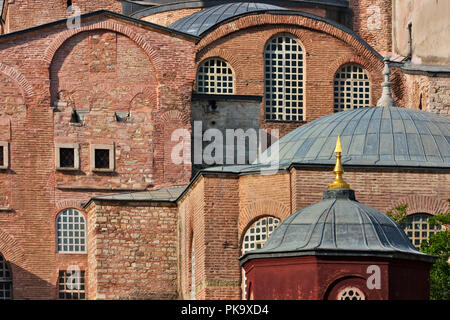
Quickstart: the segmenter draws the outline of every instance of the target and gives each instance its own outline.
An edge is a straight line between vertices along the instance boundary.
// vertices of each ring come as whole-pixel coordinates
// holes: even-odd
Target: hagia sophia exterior
[[[450,3],[427,0],[335,0],[249,1],[81,0],[3,0],[0,9],[0,299],[346,299],[428,299],[428,272],[434,258],[418,252],[419,244],[446,226],[430,226],[428,217],[447,212],[450,193],[450,25],[446,16]],[[400,226],[389,220],[383,213],[407,203],[407,221]],[[235,161],[240,150],[234,149],[237,138],[217,142],[230,131],[246,133],[242,161]],[[381,270],[381,286],[364,286],[370,275],[366,270]],[[329,188],[335,173],[345,170],[345,184]],[[257,131],[256,145],[250,135]],[[407,279],[416,278],[415,286]]]

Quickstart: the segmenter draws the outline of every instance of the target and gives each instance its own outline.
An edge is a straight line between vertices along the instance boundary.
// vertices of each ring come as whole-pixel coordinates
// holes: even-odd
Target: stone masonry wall
[[[89,210],[89,221],[90,225],[88,238],[91,249],[88,254],[89,266],[89,276],[93,278],[89,283],[89,299],[173,299],[178,297],[177,286],[177,209],[174,205],[162,206],[148,204],[144,205],[129,203],[91,203]]]

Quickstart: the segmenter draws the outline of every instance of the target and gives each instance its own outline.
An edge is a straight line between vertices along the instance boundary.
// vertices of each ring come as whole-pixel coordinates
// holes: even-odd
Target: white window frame
[[[221,58],[214,57],[206,59],[200,63],[198,68],[196,77],[197,85],[197,93],[204,94],[215,94],[230,95],[234,94],[235,90],[235,79],[233,70],[228,62]],[[214,61],[214,66],[205,66],[205,64]],[[219,74],[218,70],[227,71],[225,72],[220,72]],[[222,92],[226,87],[227,92]],[[226,80],[222,79],[222,77],[226,77]],[[206,81],[209,85],[204,85]],[[219,61],[223,65],[219,65]],[[204,71],[207,67],[208,71]],[[221,79],[217,80],[219,76]],[[212,72],[211,69],[215,69]],[[231,76],[231,80],[229,79]],[[232,92],[228,92],[230,90]]]
[[[2,141],[1,143],[0,141],[0,147],[3,147],[3,165],[0,165],[0,169],[8,169],[9,167],[9,142]]]
[[[305,56],[306,52],[298,39],[292,35],[288,34],[278,34],[270,39],[266,44],[264,48],[264,119],[267,121],[281,121],[300,122],[305,121],[305,103],[306,61]],[[278,39],[282,39],[281,43]],[[293,46],[297,47],[294,50]]]
[[[68,143],[56,143],[55,146],[55,164],[56,170],[63,171],[70,171],[79,170],[80,166],[79,151],[79,146],[78,144]],[[61,167],[60,158],[60,149],[64,149],[62,148],[73,149],[74,151],[74,167]]]
[[[91,144],[90,151],[90,159],[91,171],[96,172],[114,172],[115,168],[115,149],[114,144]],[[96,168],[95,165],[95,151],[100,149],[107,150],[109,150],[109,167],[107,168]]]
[[[57,253],[66,254],[87,254],[87,224],[86,219],[82,213],[78,210],[73,208],[66,208],[68,209],[61,210],[56,217],[56,249]],[[66,223],[66,224],[70,223],[75,224],[75,221],[69,222],[60,221],[59,218],[65,213],[70,210],[76,212],[78,217],[83,220],[78,222],[78,226],[83,222],[83,229],[65,229],[69,232],[83,232],[84,236],[79,235],[79,236],[74,235],[70,236],[69,235],[65,236],[63,234],[59,235],[58,232],[64,232],[63,224]],[[84,250],[64,250],[64,245],[69,246],[84,246]],[[64,239],[74,240],[74,243],[70,243],[64,244]],[[79,241],[82,239],[84,243],[80,243],[76,244],[75,241],[77,238]],[[71,217],[74,217],[73,213]]]

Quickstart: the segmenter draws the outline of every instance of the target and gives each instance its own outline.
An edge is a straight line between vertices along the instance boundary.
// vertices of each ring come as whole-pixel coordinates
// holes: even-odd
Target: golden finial
[[[344,172],[341,161],[341,157],[342,149],[340,140],[340,136],[338,136],[338,137],[335,149],[336,157],[336,164],[334,170],[335,175],[336,173],[336,177],[334,182],[328,186],[328,189],[343,188],[349,189],[350,185],[345,182],[342,178],[342,176]]]

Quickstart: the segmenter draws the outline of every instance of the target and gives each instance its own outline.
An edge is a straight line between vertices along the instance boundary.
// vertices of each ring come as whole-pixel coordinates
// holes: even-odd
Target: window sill
[[[68,172],[73,171],[71,172],[75,171],[79,171],[79,168],[73,167],[56,167],[56,170],[59,171],[70,171]]]
[[[98,173],[114,173],[114,169],[104,169],[96,168],[91,170],[93,171],[91,172]]]

